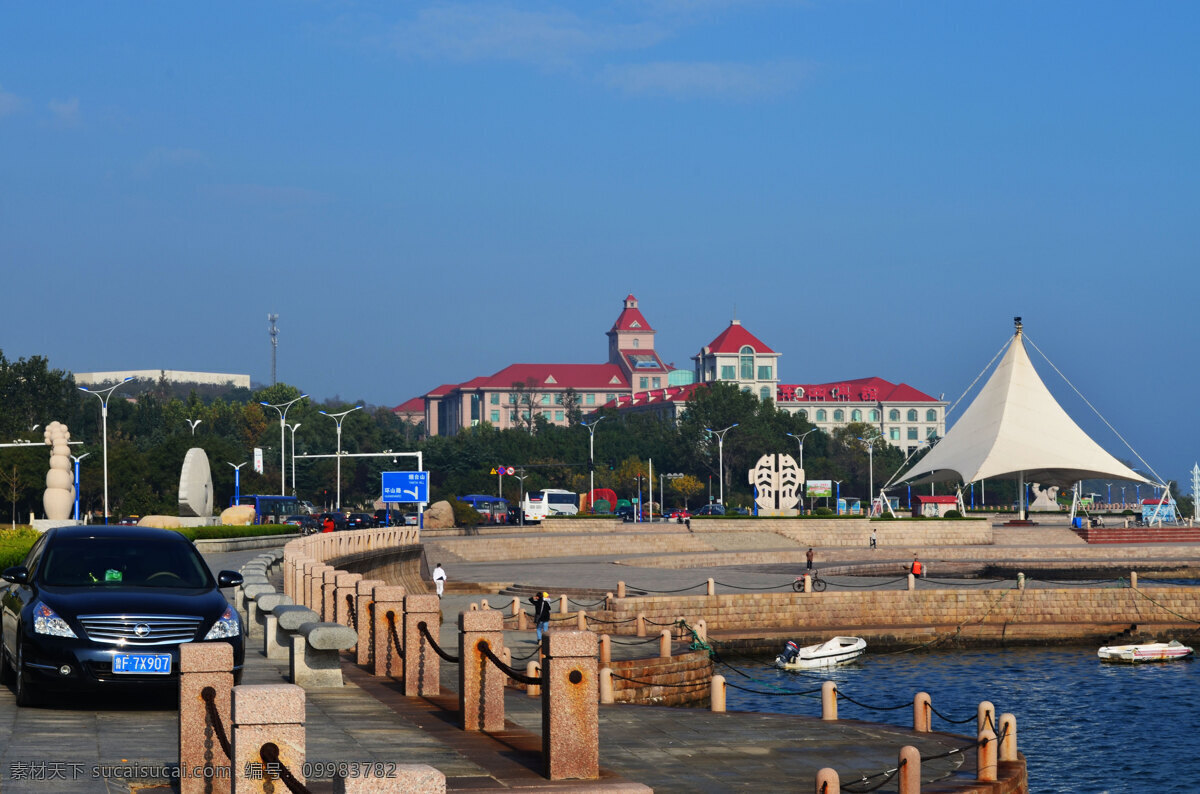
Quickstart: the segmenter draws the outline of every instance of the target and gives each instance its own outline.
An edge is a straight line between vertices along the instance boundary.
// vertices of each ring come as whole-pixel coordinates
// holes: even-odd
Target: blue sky
[[[876,375],[955,400],[1010,334],[1012,315],[1023,315],[1027,333],[1163,476],[1182,479],[1200,452],[1194,405],[1200,141],[1200,8],[1193,3],[631,0],[608,3],[493,2],[3,3],[0,24],[0,257],[4,286],[0,347],[11,358],[39,354],[70,371],[167,368],[271,374],[267,313],[279,313],[278,377],[325,397],[389,404],[517,362],[603,361],[608,330],[628,292],[637,295],[664,359],[683,366],[734,317],[779,352],[784,382],[819,382]],[[1127,459],[1120,442],[1043,366],[1050,387],[1103,445]]]

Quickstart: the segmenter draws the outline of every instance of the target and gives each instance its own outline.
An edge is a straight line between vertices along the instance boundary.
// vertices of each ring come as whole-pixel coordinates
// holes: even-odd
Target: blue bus
[[[499,524],[507,523],[508,517],[508,500],[498,496],[472,494],[458,497],[458,500],[471,505],[482,515],[484,523]]]
[[[297,497],[276,495],[247,495],[243,494],[236,500],[231,500],[231,506],[237,504],[255,506],[255,524],[280,524],[288,516],[306,513]]]

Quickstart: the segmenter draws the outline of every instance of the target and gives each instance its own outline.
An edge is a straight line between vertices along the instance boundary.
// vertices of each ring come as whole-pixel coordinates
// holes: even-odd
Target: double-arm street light
[[[132,380],[131,376],[112,386],[101,390],[91,390],[84,387],[78,387],[81,391],[97,396],[101,403],[102,411],[103,467],[105,524],[108,524],[109,510],[107,457],[107,425],[108,403],[115,389]]]
[[[300,421],[295,423],[287,425],[291,432],[292,479],[292,487],[293,495],[297,495],[295,461],[295,432],[301,425]]]
[[[719,503],[724,507],[723,490],[724,486],[723,467],[723,442],[724,434],[730,430],[738,426],[739,423],[735,423],[720,431],[715,431],[709,428],[705,428],[705,432],[711,435],[716,435],[718,439],[719,451]]]
[[[196,427],[204,420],[200,419],[185,419],[185,422],[187,422],[191,428],[191,433],[194,437]]]
[[[869,457],[869,504],[870,506],[869,515],[873,515],[874,502],[873,485],[873,450],[874,440],[860,437],[858,439],[866,444]],[[882,514],[882,504],[881,506],[881,516]]]
[[[335,509],[341,511],[340,497],[341,479],[340,473],[341,451],[342,423],[345,417],[354,411],[358,410],[363,406],[356,406],[348,410],[333,415],[321,409],[320,413],[334,419],[337,427],[337,442],[336,471],[337,483],[336,494],[337,492]]]
[[[285,403],[275,404],[271,404],[264,401],[259,402],[264,406],[274,408],[280,414],[281,450],[281,486],[280,495],[286,495],[286,455],[285,436],[286,414],[291,405],[307,397],[307,394],[303,394],[298,397]]]
[[[240,503],[240,468],[248,463],[249,460],[239,464],[235,464],[228,462],[226,463],[235,469],[235,496],[234,503],[235,505]]]
[[[798,436],[790,432],[785,435],[795,438],[797,440],[799,448],[799,462],[800,468],[803,472],[804,466],[803,459],[804,439],[807,435],[816,430],[818,428],[813,428]]]
[[[602,415],[590,423],[582,420],[580,424],[588,429],[589,433],[589,487],[588,502],[590,512],[594,513],[594,437],[595,427],[606,417]]]
[[[84,453],[83,455],[75,456],[73,455],[69,456],[74,462],[74,479],[75,491],[74,520],[78,521],[80,517],[80,462],[91,453]]]

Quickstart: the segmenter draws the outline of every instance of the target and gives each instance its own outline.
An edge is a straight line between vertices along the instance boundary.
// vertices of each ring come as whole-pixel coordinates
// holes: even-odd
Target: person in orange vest
[[[917,557],[917,555],[914,555],[914,561],[911,567],[911,573],[915,576],[920,577],[923,573],[923,566]]]

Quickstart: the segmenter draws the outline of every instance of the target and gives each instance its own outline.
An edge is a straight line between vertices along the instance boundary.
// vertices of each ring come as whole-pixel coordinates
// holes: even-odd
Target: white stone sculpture
[[[55,420],[45,427],[44,436],[45,443],[51,447],[50,466],[46,476],[46,489],[43,496],[43,502],[46,518],[52,520],[65,520],[71,517],[75,493],[69,444],[70,434],[67,426]]]
[[[796,505],[800,499],[804,473],[789,454],[761,456],[754,468],[749,471],[749,482],[757,488],[756,502],[760,515],[794,515]]]
[[[212,517],[214,507],[213,486],[210,466],[206,452],[201,448],[190,448],[186,455],[181,471],[178,502],[180,517]]]
[[[1057,496],[1060,489],[1056,486],[1049,486],[1043,489],[1039,484],[1033,483],[1031,486],[1034,498],[1033,502],[1029,505],[1029,510],[1046,511],[1057,511],[1062,510],[1062,506],[1057,502]]]

